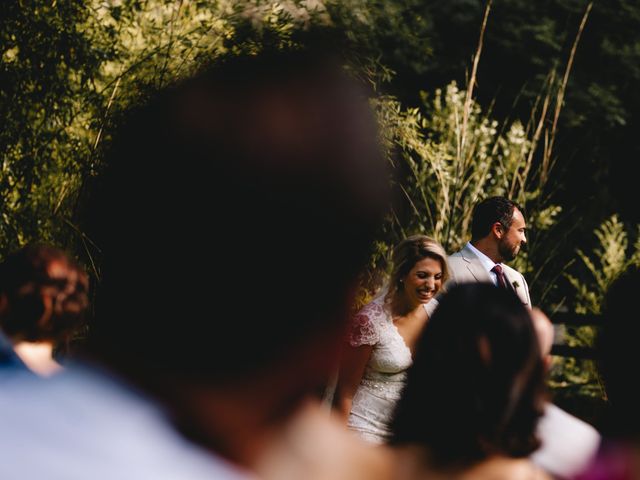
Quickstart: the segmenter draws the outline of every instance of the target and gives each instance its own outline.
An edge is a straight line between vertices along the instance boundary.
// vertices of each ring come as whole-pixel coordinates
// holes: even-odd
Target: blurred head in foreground
[[[441,468],[470,466],[495,455],[514,458],[529,456],[540,444],[535,436],[536,423],[542,412],[544,397],[544,368],[536,334],[529,312],[514,294],[489,284],[473,283],[455,287],[445,295],[423,334],[413,366],[409,372],[407,388],[398,406],[393,427],[393,444],[421,447],[429,464]]]
[[[387,201],[387,180],[374,121],[362,89],[346,74],[335,57],[310,51],[281,51],[225,60],[194,78],[170,88],[130,115],[113,142],[106,170],[89,203],[87,232],[102,251],[101,280],[89,345],[91,352],[116,368],[148,377],[178,378],[215,386],[240,384],[285,370],[300,392],[316,387],[334,363],[358,274],[364,263]]]

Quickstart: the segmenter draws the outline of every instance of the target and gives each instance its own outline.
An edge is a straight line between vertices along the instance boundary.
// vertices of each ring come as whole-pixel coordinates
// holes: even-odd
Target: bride
[[[350,347],[346,349],[340,369],[336,393],[339,410],[347,421],[348,427],[358,433],[363,439],[376,444],[385,443],[390,437],[389,423],[405,383],[406,371],[412,363],[413,352],[419,337],[437,303],[435,296],[442,288],[448,277],[446,254],[442,246],[431,238],[423,235],[414,235],[402,241],[393,251],[393,269],[387,289],[362,308],[354,317],[349,338]]]

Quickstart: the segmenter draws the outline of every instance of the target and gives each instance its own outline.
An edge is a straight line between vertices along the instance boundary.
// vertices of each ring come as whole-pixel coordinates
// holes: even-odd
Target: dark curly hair
[[[445,295],[419,341],[417,355],[408,375],[407,387],[398,405],[392,428],[393,433],[392,444],[399,445],[409,444],[422,446],[435,467],[469,466],[495,454],[511,457],[526,457],[540,445],[535,433],[537,422],[542,413],[545,396],[544,367],[530,314],[514,294],[487,284],[463,284],[452,289]]]
[[[31,244],[8,256],[0,266],[0,326],[6,335],[15,340],[22,341],[47,341],[60,342],[68,340],[83,322],[88,305],[88,277],[85,271],[62,250],[48,245],[40,244]]]

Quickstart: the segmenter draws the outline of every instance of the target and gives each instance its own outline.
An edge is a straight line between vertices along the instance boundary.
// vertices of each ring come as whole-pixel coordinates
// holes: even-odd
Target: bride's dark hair
[[[512,457],[526,457],[540,445],[535,433],[537,422],[542,413],[545,395],[544,369],[536,335],[529,312],[514,294],[487,284],[466,284],[454,288],[444,296],[419,341],[417,355],[408,375],[408,384],[397,409],[392,427],[393,435],[392,443],[396,445],[409,444],[421,446],[434,466],[469,466],[494,454]]]

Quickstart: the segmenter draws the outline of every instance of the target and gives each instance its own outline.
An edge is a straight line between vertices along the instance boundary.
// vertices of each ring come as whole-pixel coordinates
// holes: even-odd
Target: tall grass
[[[629,267],[633,265],[640,265],[640,225],[637,225],[638,231],[635,242],[630,246],[629,241],[630,236],[625,226],[619,219],[617,215],[612,215],[593,231],[598,243],[589,256],[579,248],[576,252],[588,274],[567,273],[566,277],[576,290],[575,309],[576,313],[601,313],[604,299],[611,284]]]
[[[629,242],[632,236],[617,215],[612,215],[593,231],[597,241],[596,245],[588,254],[580,249],[576,251],[579,261],[565,275],[576,292],[572,307],[577,313],[601,314],[605,297],[610,286],[630,265],[640,265],[640,225],[636,225],[635,242]],[[589,399],[596,405],[607,397],[597,365],[594,361],[569,358],[555,358],[553,367],[551,383],[560,399],[579,397]],[[568,327],[564,339],[569,346],[584,347],[593,347],[597,336],[597,328],[592,326]]]
[[[459,249],[470,236],[470,225],[474,205],[484,198],[494,195],[504,195],[525,206],[530,229],[535,232],[528,249],[519,256],[514,266],[524,272],[532,274],[534,286],[538,278],[558,278],[565,263],[557,262],[557,247],[545,241],[545,233],[555,226],[563,208],[550,200],[555,186],[551,175],[554,165],[553,147],[558,131],[558,119],[561,113],[568,81],[580,38],[591,10],[591,3],[586,8],[561,77],[551,70],[527,118],[499,121],[493,118],[491,108],[482,108],[473,96],[486,28],[490,28],[491,2],[487,2],[480,30],[478,43],[471,65],[471,72],[466,88],[460,88],[455,81],[431,95],[422,91],[422,105],[406,108],[392,97],[382,98],[376,103],[389,147],[394,147],[398,154],[392,162],[397,189],[402,198],[391,214],[385,233],[389,241],[396,242],[411,233],[424,233],[440,241],[449,253]],[[382,246],[373,265],[383,266],[388,247]],[[533,292],[538,303],[542,303],[548,290],[546,285]]]

